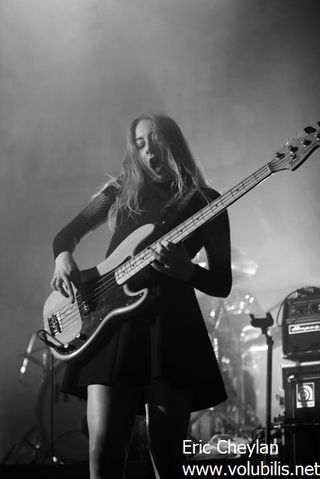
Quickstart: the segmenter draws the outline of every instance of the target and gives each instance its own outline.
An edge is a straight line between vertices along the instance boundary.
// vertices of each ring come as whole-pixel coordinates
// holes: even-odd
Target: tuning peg
[[[286,145],[287,149],[291,152],[297,151],[298,148],[293,145],[289,142],[287,140]]]
[[[303,130],[307,133],[310,134],[315,132],[316,130],[316,129],[310,126],[308,126]]]
[[[306,138],[302,137],[300,141],[301,143],[305,148],[307,146],[312,142]]]
[[[285,156],[285,154],[280,152],[276,152],[274,155],[275,158],[278,159],[283,159]]]

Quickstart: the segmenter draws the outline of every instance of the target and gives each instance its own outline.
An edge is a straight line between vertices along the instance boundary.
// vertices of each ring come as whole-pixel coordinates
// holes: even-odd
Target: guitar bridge
[[[48,324],[50,331],[51,336],[55,337],[57,334],[62,333],[62,325],[61,318],[59,314],[52,314],[50,318],[48,320]]]

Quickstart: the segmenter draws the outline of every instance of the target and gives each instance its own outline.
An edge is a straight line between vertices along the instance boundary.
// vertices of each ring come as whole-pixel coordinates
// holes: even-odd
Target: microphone
[[[34,343],[36,338],[36,334],[34,333],[32,333],[28,342],[23,361],[20,369],[20,373],[21,375],[25,374],[29,360],[30,355],[32,351]]]

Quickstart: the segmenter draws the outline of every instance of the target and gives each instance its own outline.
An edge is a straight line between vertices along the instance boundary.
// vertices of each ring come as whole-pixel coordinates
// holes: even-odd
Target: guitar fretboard
[[[115,272],[115,277],[118,284],[123,284],[148,265],[154,260],[154,255],[153,251],[158,243],[162,241],[167,241],[176,244],[184,240],[189,236],[197,229],[204,224],[216,217],[228,207],[267,178],[272,173],[268,165],[265,165],[235,186],[219,196],[218,198],[201,209],[189,218],[167,233],[133,257],[118,267]]]

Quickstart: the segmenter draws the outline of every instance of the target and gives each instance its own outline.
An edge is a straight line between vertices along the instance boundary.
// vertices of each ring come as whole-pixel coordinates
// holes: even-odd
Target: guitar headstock
[[[309,126],[304,129],[304,133],[300,136],[285,144],[279,151],[275,153],[274,158],[267,164],[272,173],[286,169],[295,170],[312,154],[314,150],[320,147],[320,129],[316,129],[310,126]],[[320,127],[320,120],[318,123]]]

